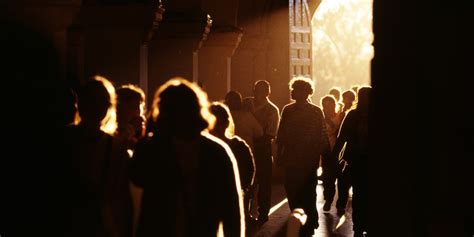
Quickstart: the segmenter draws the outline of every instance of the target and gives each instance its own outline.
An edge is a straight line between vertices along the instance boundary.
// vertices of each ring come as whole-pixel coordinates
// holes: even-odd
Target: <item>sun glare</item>
[[[370,62],[374,54],[374,50],[372,44],[373,40],[372,21],[372,8],[373,0],[322,0],[315,13],[312,20],[312,28],[313,44],[312,48],[313,62],[313,76],[317,85],[315,96],[316,101],[327,93],[331,87],[338,86],[345,90],[356,84],[363,85],[370,85]]]

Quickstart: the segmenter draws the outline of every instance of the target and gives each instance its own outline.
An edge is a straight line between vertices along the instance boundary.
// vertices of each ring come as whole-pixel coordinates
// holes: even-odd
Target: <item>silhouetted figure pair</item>
[[[70,204],[73,208],[70,218],[70,232],[67,236],[132,236],[132,209],[126,174],[123,170],[124,162],[119,154],[122,147],[113,136],[116,128],[115,106],[116,102],[114,86],[105,78],[96,76],[89,79],[78,91],[78,100],[77,105],[79,116],[76,125],[67,128],[64,141],[67,150],[64,159],[70,160],[72,181],[69,185],[74,188],[74,198]]]
[[[131,179],[135,185],[143,188],[143,196],[141,202],[141,211],[136,236],[215,236],[221,222],[225,236],[244,236],[245,224],[242,205],[242,194],[236,161],[229,147],[221,140],[205,132],[213,123],[209,111],[209,107],[206,95],[198,86],[183,79],[171,79],[157,90],[152,106],[152,133],[137,144],[131,165]]]
[[[302,208],[307,216],[307,220],[300,232],[300,236],[313,236],[315,228],[319,227],[318,218],[318,214],[316,206],[316,196],[317,176],[316,171],[319,165],[320,157],[322,155],[326,156],[329,151],[329,145],[323,113],[319,107],[309,102],[308,98],[313,92],[313,85],[311,79],[298,77],[291,80],[289,85],[291,92],[291,97],[295,102],[286,105],[283,109],[277,137],[278,151],[278,155],[276,160],[277,164],[284,168],[284,184],[290,209]]]
[[[332,156],[338,157],[345,143],[346,143],[343,158],[347,163],[347,167],[352,177],[353,194],[352,203],[352,210],[353,228],[356,237],[363,236],[363,232],[369,232],[368,219],[368,174],[369,152],[368,138],[369,114],[369,108],[372,88],[368,87],[359,87],[357,96],[358,100],[356,108],[348,112],[341,126],[339,134],[337,138],[335,146],[332,152]]]

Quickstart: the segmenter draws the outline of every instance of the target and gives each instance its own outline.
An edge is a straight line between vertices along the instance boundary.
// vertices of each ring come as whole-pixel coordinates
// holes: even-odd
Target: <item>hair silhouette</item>
[[[338,110],[339,112],[339,105],[333,95],[327,95],[322,98],[321,99],[321,105],[325,114],[325,117],[330,114],[327,113],[336,114]]]
[[[227,106],[219,102],[213,102],[211,105],[210,109],[211,113],[216,117],[215,124],[213,130],[213,131],[217,131],[217,134],[214,134],[218,137],[222,137],[223,134],[227,139],[232,139],[234,135],[234,128],[235,126],[231,115],[229,110]]]
[[[360,86],[358,90],[357,101],[356,110],[368,115],[369,105],[370,98],[371,94],[371,87],[367,86]]]
[[[329,94],[333,95],[338,103],[340,101],[341,93],[341,88],[339,87],[333,87],[329,90]]]
[[[78,108],[79,118],[76,122],[76,124],[90,125],[91,126],[99,125],[101,130],[109,134],[113,134],[117,126],[116,122],[115,103],[116,99],[114,86],[106,78],[99,76],[94,76],[81,87],[78,92]]]
[[[342,95],[342,99],[344,106],[343,110],[346,111],[352,108],[355,103],[356,97],[356,93],[351,89],[344,91]]]
[[[117,115],[118,117],[121,111],[121,107],[124,103],[128,103],[134,101],[138,102],[141,110],[145,109],[144,108],[145,98],[145,94],[142,89],[137,86],[131,84],[125,85],[124,85],[119,88],[116,93],[117,95]],[[140,110],[141,114],[144,112]]]
[[[158,89],[155,95],[151,110],[151,117],[154,123],[155,130],[151,132],[158,132],[162,134],[169,135],[173,134],[180,137],[193,137],[199,135],[200,132],[213,126],[215,118],[209,113],[209,104],[206,93],[197,85],[182,78],[172,78]]]
[[[268,81],[264,80],[259,80],[255,82],[254,87],[254,93],[255,97],[267,97],[271,92],[270,84]]]
[[[242,106],[242,98],[241,94],[237,91],[230,91],[226,94],[225,99],[225,103],[231,111],[234,111],[241,110]]]
[[[126,132],[130,136],[139,138],[144,136],[144,124],[146,120],[144,115],[145,99],[145,95],[142,89],[136,86],[132,85],[125,85],[120,87],[117,91],[117,116],[118,134]]]
[[[308,96],[313,94],[314,90],[314,85],[313,81],[309,78],[305,77],[294,77],[289,83],[289,89],[292,90],[301,90],[303,93],[308,95]]]

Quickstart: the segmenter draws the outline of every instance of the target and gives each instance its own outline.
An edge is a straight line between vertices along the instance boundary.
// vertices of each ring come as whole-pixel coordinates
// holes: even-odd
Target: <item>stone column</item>
[[[109,79],[117,86],[130,83],[138,85],[140,73],[140,48],[146,33],[146,27],[154,20],[154,9],[153,5],[147,4],[113,4],[109,5],[105,4],[93,4],[83,6],[79,15],[74,24],[70,29],[71,58],[76,61],[71,62],[70,68],[77,70],[76,74],[80,82],[92,75],[99,74]]]
[[[232,89],[239,91],[243,97],[249,96],[253,96],[253,85],[255,81],[262,79],[266,79],[266,70],[267,65],[266,50],[268,46],[269,39],[263,35],[249,35],[244,33],[242,40],[232,59]]]
[[[166,9],[163,19],[154,37],[148,43],[148,89],[149,99],[152,99],[152,96],[158,87],[172,77],[180,76],[189,80],[193,80],[193,70],[196,66],[196,57],[193,57],[194,53],[198,51],[209,34],[212,21],[209,15],[201,12],[189,11],[179,11]]]
[[[213,27],[208,38],[204,43],[198,54],[199,63],[198,64],[199,74],[198,81],[204,88],[208,94],[210,100],[220,100],[224,98],[226,93],[233,87],[231,77],[231,58],[239,44],[243,33],[241,29],[233,26],[223,26],[219,27]]]
[[[239,4],[238,25],[242,27],[244,32],[240,45],[232,59],[232,84],[234,88],[241,92],[243,96],[252,96],[253,84],[258,80],[266,80],[271,83],[272,91],[270,98],[280,108],[285,104],[289,102],[289,95],[287,86],[289,79],[289,24],[288,1],[263,1],[241,0]]]

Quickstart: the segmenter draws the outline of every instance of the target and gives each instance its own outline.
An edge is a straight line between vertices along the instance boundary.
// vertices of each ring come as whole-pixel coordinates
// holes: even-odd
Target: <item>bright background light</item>
[[[312,50],[313,56],[313,77],[316,83],[316,89],[313,101],[319,104],[319,99],[328,93],[329,89],[334,86],[340,86],[343,91],[352,87],[352,85],[370,85],[370,62],[373,57],[374,52],[372,44],[373,40],[372,21],[372,0],[322,0],[312,20],[313,44]]]

